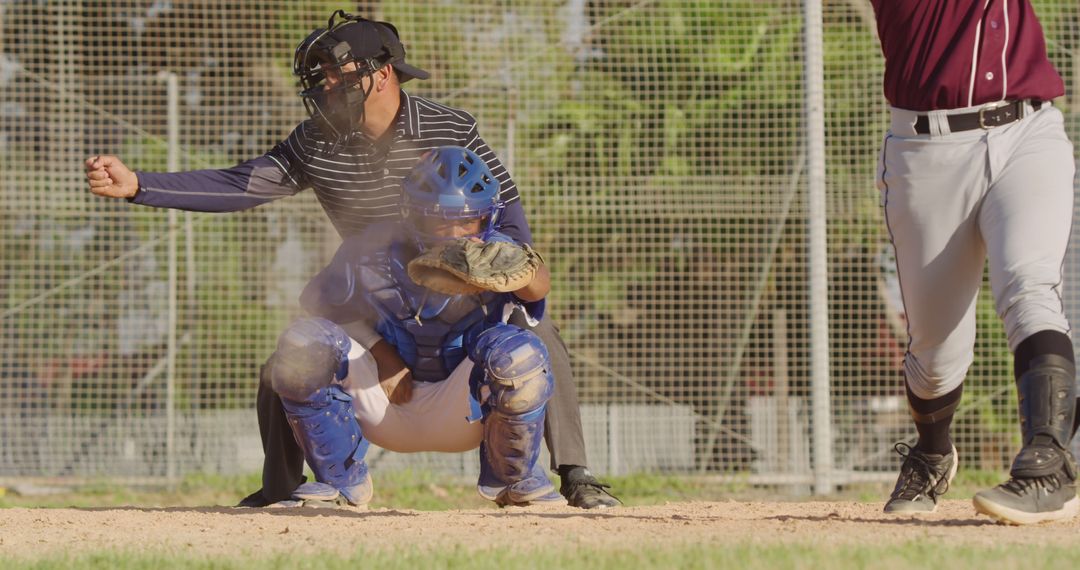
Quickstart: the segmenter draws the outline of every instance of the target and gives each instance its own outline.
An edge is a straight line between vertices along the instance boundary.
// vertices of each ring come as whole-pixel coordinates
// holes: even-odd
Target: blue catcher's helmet
[[[429,243],[447,238],[426,232],[421,219],[432,218],[444,220],[457,220],[482,219],[480,232],[474,236],[485,240],[494,232],[505,204],[500,197],[500,184],[482,158],[470,149],[454,146],[443,146],[431,150],[424,154],[402,182],[402,217],[407,228],[421,241]]]

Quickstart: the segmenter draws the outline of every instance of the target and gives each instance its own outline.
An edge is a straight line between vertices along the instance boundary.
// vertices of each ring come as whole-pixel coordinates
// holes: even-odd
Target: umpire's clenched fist
[[[99,155],[87,159],[84,164],[86,174],[91,192],[98,195],[115,198],[129,198],[134,197],[138,189],[138,182],[137,175],[132,171],[116,156],[106,155]]]

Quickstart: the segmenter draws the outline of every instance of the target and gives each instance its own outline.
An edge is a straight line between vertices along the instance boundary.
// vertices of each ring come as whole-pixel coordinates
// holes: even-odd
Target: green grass
[[[87,568],[130,569],[159,568],[232,569],[377,569],[420,568],[484,570],[568,568],[593,570],[733,568],[746,569],[850,569],[901,570],[940,565],[954,570],[1011,569],[1033,570],[1069,568],[1079,553],[1065,547],[1024,545],[1004,546],[959,545],[936,540],[928,534],[924,540],[896,545],[816,545],[808,543],[757,543],[751,539],[733,543],[718,535],[715,544],[697,537],[663,546],[584,547],[571,544],[558,551],[536,551],[528,544],[513,544],[504,549],[474,550],[460,546],[452,549],[358,550],[351,555],[300,556],[284,554],[222,558],[186,552],[106,551],[31,559],[0,560],[0,566],[6,570]],[[132,489],[100,482],[57,495],[22,497],[9,492],[0,499],[0,507],[21,507],[196,506],[231,505],[259,485],[258,475],[230,477],[193,474],[171,489]],[[629,506],[685,501],[750,500],[774,500],[786,498],[777,491],[728,482],[719,482],[714,478],[638,475],[606,479]],[[402,471],[377,474],[375,507],[427,510],[495,508],[476,495],[471,482],[423,472]],[[957,477],[949,498],[966,499],[977,490],[999,483],[1006,474],[963,470]],[[830,499],[883,501],[892,485],[878,484],[844,489]]]
[[[20,496],[10,489],[0,496],[0,508],[20,507],[51,508],[69,507],[84,508],[126,506],[169,507],[230,506],[260,486],[259,475],[229,476],[197,474],[187,476],[173,488],[133,488],[101,481],[56,494]],[[781,490],[704,477],[639,474],[602,479],[612,485],[612,491],[628,506],[654,505],[669,502],[740,500],[744,501],[809,500],[853,500],[865,502],[885,501],[892,484],[865,484],[844,488],[832,497],[790,497]],[[495,508],[477,495],[472,482],[466,479],[414,471],[375,473],[375,496],[371,507],[425,510]],[[994,486],[1007,478],[1005,473],[966,470],[959,472],[946,498],[951,499],[968,499],[977,491]]]
[[[104,480],[56,494],[20,496],[10,489],[0,499],[0,507],[28,507],[47,508],[70,507],[83,508],[124,506],[183,507],[233,505],[261,485],[258,474],[231,477],[214,475],[197,474],[187,476],[172,489],[156,488],[132,488],[111,483]],[[477,495],[473,482],[462,478],[407,470],[374,474],[375,496],[371,506],[424,510],[495,508],[492,504]],[[705,478],[643,474],[604,479],[627,505],[650,505],[678,501],[744,499],[765,497],[767,492],[754,490],[745,485],[719,482]],[[557,477],[552,480],[558,485]]]
[[[101,480],[77,487],[67,488],[61,493],[21,496],[17,493],[18,485],[11,487],[0,497],[0,508],[21,507],[48,508],[64,508],[69,507],[82,508],[128,506],[197,506],[232,505],[260,486],[260,478],[257,474],[230,477],[213,475],[197,474],[188,476],[172,489],[161,488],[130,487]]]
[[[591,570],[664,569],[815,569],[846,570],[850,569],[899,570],[941,566],[955,570],[992,568],[996,570],[1058,570],[1071,566],[1076,556],[1075,550],[1053,546],[989,547],[955,546],[931,540],[884,547],[862,546],[818,546],[807,544],[770,545],[736,544],[696,544],[663,548],[590,549],[572,548],[555,552],[535,552],[522,545],[495,550],[471,551],[463,548],[435,551],[359,551],[348,557],[278,556],[256,559],[217,559],[161,554],[109,552],[26,561],[5,561],[6,570],[89,568],[125,570],[149,568],[248,569],[268,570],[290,568],[318,570],[370,568],[385,569],[422,569],[503,570],[507,568],[547,570],[554,568]]]

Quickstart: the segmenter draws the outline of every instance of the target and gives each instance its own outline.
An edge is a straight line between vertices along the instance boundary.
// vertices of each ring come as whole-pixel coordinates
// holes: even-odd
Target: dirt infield
[[[383,509],[355,512],[306,509],[168,508],[38,509],[17,508],[0,510],[0,557],[26,558],[104,550],[152,551],[233,556],[260,556],[279,553],[332,550],[348,556],[358,545],[376,549],[457,547],[483,549],[506,543],[508,533],[522,535],[522,540],[511,543],[536,548],[569,544],[589,548],[618,548],[703,543],[777,544],[790,543],[885,545],[930,537],[958,545],[1051,544],[1080,547],[1080,520],[1029,527],[1006,527],[976,516],[968,501],[945,501],[937,513],[916,519],[884,516],[879,503],[826,502],[774,503],[717,502],[674,503],[661,506],[620,508],[596,513],[566,507],[536,511],[522,510],[415,511]],[[356,537],[356,543],[327,538],[330,531],[334,537]]]

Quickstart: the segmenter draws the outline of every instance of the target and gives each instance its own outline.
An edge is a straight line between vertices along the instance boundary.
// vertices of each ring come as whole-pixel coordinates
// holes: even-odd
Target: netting
[[[554,282],[550,308],[571,351],[592,467],[597,473],[656,472],[734,474],[752,481],[803,485],[812,481],[810,335],[803,6],[796,0],[630,0],[382,2],[145,0],[35,2],[0,0],[0,251],[0,477],[110,477],[120,480],[163,480],[192,471],[257,471],[262,455],[253,409],[258,371],[287,321],[300,314],[297,293],[335,250],[340,239],[310,192],[232,215],[173,213],[155,210],[95,197],[86,190],[81,161],[96,154],[116,154],[138,170],[163,171],[168,167],[166,84],[171,74],[179,84],[180,170],[225,167],[267,151],[306,116],[290,68],[293,47],[336,8],[391,21],[400,29],[412,62],[432,72],[432,80],[407,84],[405,89],[475,114],[484,137],[508,166],[521,190],[538,247],[550,260]],[[873,177],[887,119],[873,13],[865,0],[824,3],[829,328],[832,446],[838,482],[894,476],[893,442],[913,438],[899,367],[907,337]],[[987,287],[982,291],[976,360],[953,431],[967,466],[1004,469],[1019,445],[1010,357]],[[1046,33],[1051,58],[1066,81],[1068,96],[1059,101],[1072,140],[1080,140],[1080,10],[1074,0],[1034,1]],[[475,470],[471,457],[375,454],[375,463]],[[1069,257],[1066,304],[1076,321],[1078,265]]]

